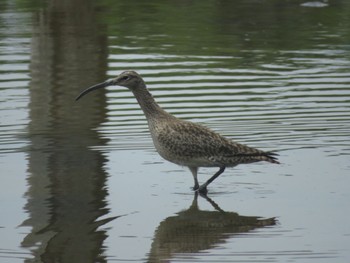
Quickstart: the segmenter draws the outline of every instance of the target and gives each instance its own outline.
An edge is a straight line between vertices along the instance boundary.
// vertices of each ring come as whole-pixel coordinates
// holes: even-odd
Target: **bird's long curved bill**
[[[104,88],[113,84],[113,80],[107,80],[107,81],[94,85],[84,90],[76,97],[75,101],[77,101],[84,96],[92,91],[96,90],[97,89]]]

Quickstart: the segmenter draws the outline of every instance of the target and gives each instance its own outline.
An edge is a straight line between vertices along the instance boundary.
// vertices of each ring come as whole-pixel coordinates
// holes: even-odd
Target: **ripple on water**
[[[29,47],[29,39],[23,38],[4,38],[0,40],[0,67],[0,89],[1,93],[0,104],[0,146],[0,154],[2,153],[15,152],[27,145],[27,141],[25,138],[25,128],[29,121],[27,109],[28,101],[28,92],[27,88],[29,81],[28,71],[29,57],[28,53]]]
[[[141,73],[152,93],[163,108],[180,118],[202,123],[227,136],[257,146],[284,145],[280,148],[297,147],[312,147],[313,145],[344,144],[349,147],[347,136],[350,120],[349,108],[350,92],[350,75],[345,69],[350,65],[341,57],[343,53],[338,51],[314,50],[310,52],[283,51],[277,61],[283,61],[284,64],[263,64],[259,69],[223,68],[227,63],[237,60],[237,58],[224,56],[207,57],[164,55],[110,55],[111,76],[118,74],[125,66],[121,61],[131,59],[133,69]],[[110,147],[122,148],[129,147],[151,148],[152,144],[147,130],[147,124],[142,113],[130,92],[121,88],[110,88],[108,94],[108,121],[100,127],[100,132],[105,136],[112,138]],[[134,142],[135,136],[140,140],[140,145]],[[331,137],[332,141],[325,139]],[[279,141],[278,145],[273,141]]]

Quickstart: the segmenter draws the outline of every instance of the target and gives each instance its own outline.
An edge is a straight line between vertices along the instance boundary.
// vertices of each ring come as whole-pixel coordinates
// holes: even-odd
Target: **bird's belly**
[[[185,155],[178,155],[170,154],[167,152],[163,153],[165,152],[159,151],[157,150],[161,157],[168,161],[182,166],[193,167],[208,167],[221,166],[218,164],[214,163],[203,157],[189,157]]]
[[[165,145],[161,143],[157,140],[153,140],[154,144],[155,147],[160,156],[166,160],[179,165],[183,166],[204,167],[209,167],[220,166],[220,164],[218,164],[212,161],[206,156],[194,156],[190,153],[186,152],[186,150],[182,150],[175,147],[175,148],[170,147],[169,145]]]

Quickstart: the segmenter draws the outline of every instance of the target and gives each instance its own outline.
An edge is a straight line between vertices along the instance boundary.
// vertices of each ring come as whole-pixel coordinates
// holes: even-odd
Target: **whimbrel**
[[[168,113],[159,106],[147,88],[141,76],[137,73],[133,71],[125,71],[115,78],[111,79],[88,88],[80,93],[76,100],[78,100],[91,91],[113,85],[123,86],[131,90],[138,102],[146,117],[153,142],[156,149],[163,158],[169,161],[182,166],[187,166],[190,170],[194,179],[194,185],[193,189],[202,193],[206,194],[208,185],[224,172],[226,167],[232,167],[241,164],[265,161],[278,164],[276,153],[263,151],[243,145],[226,138],[215,132],[199,124],[179,119]],[[197,178],[197,174],[199,167],[218,167],[219,169],[212,177],[200,186]]]

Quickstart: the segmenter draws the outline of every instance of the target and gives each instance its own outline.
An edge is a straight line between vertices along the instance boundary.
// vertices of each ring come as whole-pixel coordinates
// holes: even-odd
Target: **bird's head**
[[[76,97],[76,101],[90,92],[95,90],[98,89],[103,88],[114,85],[127,87],[128,88],[132,91],[138,87],[142,84],[144,85],[143,81],[141,77],[137,72],[133,71],[125,71],[121,73],[121,74],[114,78],[98,84],[92,86],[88,88],[83,91]]]

